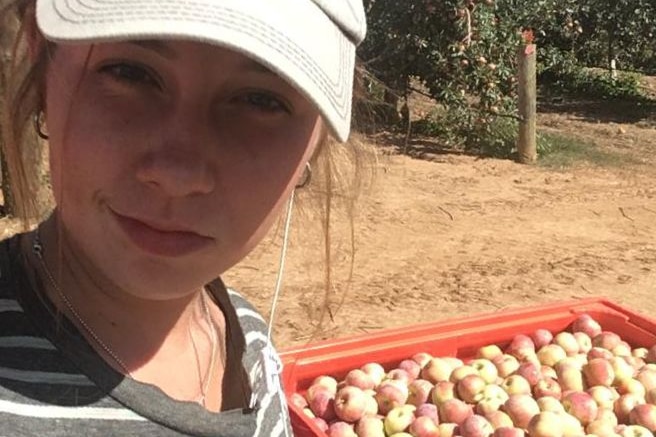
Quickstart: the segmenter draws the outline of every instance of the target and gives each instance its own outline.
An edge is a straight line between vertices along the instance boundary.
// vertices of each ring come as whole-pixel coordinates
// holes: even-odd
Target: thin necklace
[[[50,283],[64,303],[69,311],[92,338],[119,366],[124,373],[132,379],[135,379],[126,365],[117,355],[92,329],[81,316],[65,293],[61,290],[50,271],[43,255],[43,246],[40,240],[38,229],[35,233],[33,245],[33,251],[39,260],[42,267]],[[201,383],[200,394],[193,400],[206,408],[206,396],[212,377],[212,370],[214,369],[218,335],[206,301],[205,290],[201,291],[201,303],[206,322],[208,326],[210,333],[212,349],[209,366],[206,373],[205,381],[203,382],[197,348],[191,330],[191,323],[189,326],[189,333],[196,356],[197,366],[199,374],[199,379]]]

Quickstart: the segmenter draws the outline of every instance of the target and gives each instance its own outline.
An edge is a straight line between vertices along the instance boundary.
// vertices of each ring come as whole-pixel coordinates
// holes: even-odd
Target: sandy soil
[[[400,326],[553,301],[602,296],[648,315],[656,314],[656,300],[653,296],[656,279],[656,159],[656,114],[608,103],[578,102],[542,106],[539,122],[541,130],[565,134],[594,142],[598,147],[628,158],[611,167],[582,164],[564,170],[518,164],[507,160],[487,159],[428,149],[425,141],[414,141],[421,158],[402,155],[384,138],[373,139],[379,153],[375,183],[360,203],[355,225],[356,247],[353,281],[348,282],[348,220],[336,218],[335,290],[330,301],[331,314],[317,327],[318,314],[323,303],[321,236],[304,217],[294,221],[281,299],[275,315],[274,332],[278,346],[300,345],[310,340],[336,338]],[[278,228],[257,251],[226,276],[228,283],[248,295],[264,313],[268,314],[276,277],[281,236]]]

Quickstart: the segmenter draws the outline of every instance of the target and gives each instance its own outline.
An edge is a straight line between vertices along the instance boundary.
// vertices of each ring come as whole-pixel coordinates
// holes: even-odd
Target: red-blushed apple
[[[589,387],[596,386],[611,386],[615,379],[615,372],[610,362],[601,358],[595,358],[588,361],[588,363],[584,365],[582,369],[586,383]]]
[[[476,353],[476,358],[482,359],[493,360],[495,357],[503,355],[503,352],[499,346],[493,344],[491,345],[482,346],[478,349]]]
[[[644,387],[646,392],[650,391],[651,389],[656,388],[656,370],[649,368],[642,368],[637,374],[635,378],[642,383]]]
[[[612,352],[615,356],[619,356],[630,357],[631,355],[632,349],[630,345],[625,341],[622,340],[612,350]]]
[[[419,416],[411,423],[408,430],[410,434],[414,437],[441,437],[438,425],[430,418],[426,416]]]
[[[328,431],[329,427],[328,423],[323,419],[321,418],[315,417],[310,419],[319,430],[325,433]]]
[[[495,357],[492,361],[497,368],[498,373],[499,377],[504,378],[509,376],[513,373],[518,369],[520,364],[518,360],[513,356],[509,354],[503,354],[503,355]]]
[[[405,359],[400,362],[397,367],[400,369],[405,370],[410,376],[412,380],[417,379],[419,377],[422,367],[415,361],[411,359]]]
[[[531,394],[531,387],[528,381],[522,376],[518,374],[512,374],[503,380],[500,385],[506,392],[508,395],[519,394]]]
[[[564,395],[562,401],[561,401],[566,412],[576,417],[583,426],[585,426],[597,418],[598,409],[598,405],[591,395],[582,391],[573,391]]]
[[[615,386],[615,387],[620,395],[628,393],[633,393],[640,397],[645,398],[646,394],[645,386],[640,382],[636,379],[632,378],[628,378],[619,381]]]
[[[335,418],[334,401],[335,395],[330,388],[322,385],[312,385],[306,393],[306,397],[309,407],[316,417],[319,417],[327,421],[331,421]]]
[[[425,367],[426,365],[433,357],[430,353],[424,352],[419,352],[414,354],[413,354],[411,358],[413,360],[419,364],[421,368]]]
[[[539,362],[525,361],[521,362],[519,367],[515,373],[523,377],[528,383],[532,387],[542,378],[541,365]]]
[[[533,341],[534,345],[536,351],[542,347],[546,345],[551,343],[553,339],[553,335],[552,332],[546,329],[540,328],[531,333],[530,336]]]
[[[428,417],[435,422],[436,425],[439,424],[439,418],[438,409],[436,405],[430,403],[426,403],[421,405],[417,406],[414,413],[416,418],[424,416]]]
[[[363,417],[367,407],[367,396],[362,389],[354,386],[346,386],[340,389],[339,389],[335,396],[334,405],[335,414],[339,419],[349,423],[353,423]]]
[[[453,368],[450,363],[446,360],[442,358],[438,357],[434,357],[423,367],[420,375],[422,379],[425,379],[435,384],[440,381],[449,381]]]
[[[384,419],[384,427],[386,434],[390,435],[406,431],[415,419],[414,412],[416,408],[412,405],[403,405],[394,408],[387,413]]]
[[[620,428],[618,433],[622,437],[654,437],[652,432],[646,428],[642,426],[638,425],[627,425]]]
[[[375,362],[371,362],[365,364],[360,367],[360,369],[370,376],[374,382],[375,386],[379,385],[382,381],[386,374],[384,367],[380,364]]]
[[[617,393],[612,390],[609,387],[601,385],[598,385],[590,387],[585,391],[594,399],[597,404],[599,408],[603,408],[612,409],[615,401],[617,397]]]
[[[460,434],[464,437],[487,437],[494,433],[494,428],[486,418],[480,415],[474,414],[466,419],[460,426]]]
[[[506,353],[514,356],[521,361],[526,357],[535,353],[536,352],[534,343],[532,339],[527,335],[519,334],[514,336],[510,343],[505,350]]]
[[[297,392],[291,394],[288,398],[288,403],[295,406],[301,410],[307,407],[309,407],[307,400],[304,396],[299,393],[295,393]]]
[[[560,360],[564,359],[567,355],[564,349],[560,346],[552,343],[544,346],[537,351],[537,355],[539,360],[542,365],[545,365],[550,367],[554,367]]]
[[[510,417],[516,427],[526,429],[527,426],[532,417],[540,412],[540,410],[536,400],[529,395],[523,394],[516,395],[511,395],[502,408]]]
[[[376,393],[375,398],[378,404],[378,410],[380,414],[385,415],[392,409],[395,407],[400,406],[405,404],[409,395],[408,387],[401,382],[392,380],[382,382],[376,389]]]
[[[535,385],[532,390],[533,396],[537,399],[547,396],[552,397],[559,400],[562,396],[562,389],[560,385],[556,379],[547,377],[544,377],[538,381]]]
[[[383,379],[383,381],[391,380],[395,380],[400,381],[407,385],[413,380],[412,376],[405,370],[397,368],[391,370],[387,373]]]
[[[508,414],[500,410],[496,410],[486,414],[484,416],[490,423],[495,430],[502,427],[510,427],[510,428],[514,427],[512,420]]]
[[[556,366],[556,371],[559,383],[563,392],[572,391],[584,391],[583,374],[577,364],[572,364],[568,362],[559,362]]]
[[[379,417],[373,416],[366,416],[361,419],[358,422],[355,426],[355,431],[358,437],[386,437],[385,435],[383,419]]]
[[[421,379],[414,379],[408,386],[409,395],[408,396],[407,403],[418,406],[427,402],[430,397],[431,393],[433,389],[433,384],[427,380]]]
[[[469,363],[486,382],[486,383],[491,384],[497,380],[498,376],[498,371],[496,367],[491,360],[487,359],[475,359]]]
[[[550,411],[543,411],[532,417],[527,426],[527,431],[530,437],[563,437],[563,430],[560,424],[560,418],[558,414]]]
[[[606,349],[599,347],[595,347],[593,346],[587,354],[588,361],[597,358],[601,358],[608,361],[609,360],[613,357],[614,357],[614,354],[610,351]]]
[[[615,376],[614,385],[625,379],[633,378],[634,374],[636,373],[634,368],[622,357],[617,356],[613,356],[609,361],[609,362],[613,368]]]
[[[360,369],[351,369],[347,374],[344,380],[345,384],[357,387],[363,390],[367,390],[372,389],[377,385],[371,375]]]
[[[325,387],[329,389],[333,392],[333,394],[337,392],[338,381],[334,378],[330,376],[324,375],[320,375],[313,380],[311,386],[321,386]]]
[[[629,415],[629,423],[633,425],[639,425],[644,427],[648,429],[653,432],[656,431],[656,406],[651,404],[642,404],[640,405],[636,405],[631,411]]]
[[[638,405],[644,404],[645,400],[641,398],[634,394],[629,393],[620,396],[614,403],[613,411],[614,411],[619,423],[628,423],[629,417],[630,412]]]
[[[617,334],[613,332],[609,331],[603,331],[592,338],[592,343],[593,347],[600,347],[611,351],[622,341],[621,337]]]
[[[544,396],[536,399],[540,411],[548,411],[556,413],[564,413],[565,411],[563,406],[559,399],[551,396]]]
[[[557,374],[554,368],[549,366],[542,365],[541,368],[541,372],[542,376],[546,378],[546,377],[554,379],[557,379]]]
[[[482,399],[479,400],[475,407],[476,413],[487,417],[487,415],[493,411],[498,410],[505,402],[509,396],[507,392],[499,385],[493,384],[489,384],[484,389]]]
[[[440,381],[435,384],[431,392],[431,399],[434,404],[438,405],[449,399],[452,399],[456,397],[456,393],[455,384],[449,381]]]
[[[457,424],[453,423],[440,423],[438,426],[439,433],[440,437],[454,437],[458,435],[459,431],[459,427]]]
[[[478,375],[477,371],[472,366],[468,365],[463,365],[454,369],[450,376],[449,380],[457,384],[457,382],[469,375]]]
[[[472,406],[459,399],[455,398],[447,400],[438,406],[440,422],[443,423],[454,423],[461,425],[467,417],[473,415],[473,411]]]
[[[579,351],[579,345],[576,339],[573,334],[569,332],[564,331],[556,334],[553,340],[553,344],[556,344],[562,347],[565,352],[567,356],[571,356],[576,355]]]
[[[488,383],[478,374],[471,374],[464,377],[456,383],[456,391],[461,399],[468,403],[476,403],[482,399],[483,395],[483,391]]]
[[[571,329],[572,332],[582,332],[586,334],[591,338],[595,337],[602,332],[602,326],[588,314],[582,314],[573,321]]]
[[[514,427],[502,427],[495,429],[492,437],[525,437],[525,433],[523,429],[521,429]]]
[[[591,338],[588,334],[581,332],[575,332],[573,334],[579,346],[579,354],[587,354],[591,350],[592,346]]]
[[[348,423],[341,421],[337,421],[329,424],[329,428],[326,434],[330,437],[358,437],[355,432],[354,425],[350,423]]]

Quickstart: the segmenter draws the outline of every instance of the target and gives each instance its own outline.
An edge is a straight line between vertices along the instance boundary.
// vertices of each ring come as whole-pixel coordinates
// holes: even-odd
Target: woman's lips
[[[183,256],[202,249],[211,244],[213,240],[197,233],[184,230],[164,230],[156,228],[139,220],[120,215],[114,212],[116,218],[118,223],[131,241],[138,247],[144,251],[158,256],[175,257]]]

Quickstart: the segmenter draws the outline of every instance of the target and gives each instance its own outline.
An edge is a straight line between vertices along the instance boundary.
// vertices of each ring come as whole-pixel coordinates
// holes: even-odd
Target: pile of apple
[[[616,333],[602,330],[598,322],[587,314],[577,317],[568,330],[555,334],[542,328],[529,335],[516,335],[504,350],[493,344],[479,348],[474,358],[465,361],[452,357],[438,357],[422,352],[400,362],[396,368],[386,371],[380,364],[370,363],[349,371],[342,381],[326,375],[317,377],[304,394],[294,393],[289,401],[303,410],[317,426],[330,437],[525,437],[564,437],[593,435],[601,437],[652,437],[656,427],[656,346],[634,349]]]

